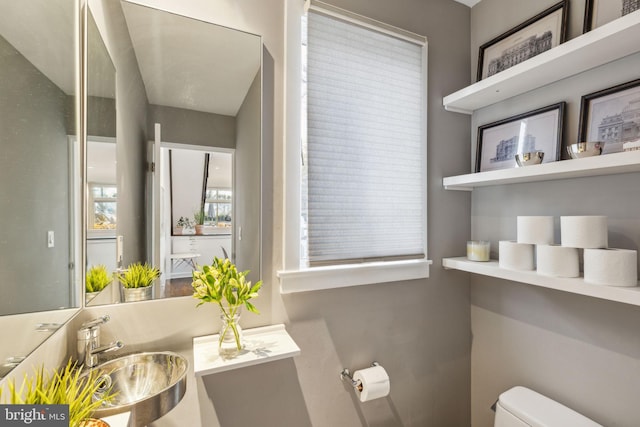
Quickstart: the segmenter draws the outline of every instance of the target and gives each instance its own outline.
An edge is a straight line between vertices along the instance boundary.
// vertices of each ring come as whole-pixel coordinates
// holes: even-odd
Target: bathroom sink
[[[110,401],[105,403],[94,412],[93,417],[100,418],[125,412],[131,412],[129,425],[144,426],[166,414],[178,404],[185,394],[188,365],[187,359],[177,353],[169,352],[142,352],[120,357],[103,363],[92,369],[99,371],[98,380],[103,391],[110,387],[116,396]]]

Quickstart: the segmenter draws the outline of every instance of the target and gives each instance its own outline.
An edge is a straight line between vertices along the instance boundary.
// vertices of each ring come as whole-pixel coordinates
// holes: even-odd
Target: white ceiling
[[[481,1],[482,0],[453,0],[466,5],[470,7],[472,7]]]
[[[1,35],[16,49],[65,93],[70,95],[75,93],[75,83],[76,77],[74,70],[77,48],[74,29],[76,24],[74,16],[74,3],[67,0],[31,0],[27,1],[5,0],[0,0],[0,23]]]
[[[150,104],[162,105],[233,116],[237,114],[246,94],[260,67],[261,41],[258,36],[131,3],[122,2],[127,24]]]

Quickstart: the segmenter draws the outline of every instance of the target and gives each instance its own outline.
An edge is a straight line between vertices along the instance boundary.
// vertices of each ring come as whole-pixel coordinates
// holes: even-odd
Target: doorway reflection
[[[169,185],[170,190],[168,203],[163,203],[161,223],[171,223],[171,233],[164,233],[164,262],[165,279],[161,286],[164,297],[187,295],[192,294],[191,283],[192,271],[200,265],[211,264],[214,257],[233,259],[233,207],[234,203],[233,176],[234,150],[187,146],[180,149],[178,144],[171,144],[171,148],[165,147],[161,148],[161,157],[168,160],[168,168],[162,168],[162,182]]]
[[[116,239],[117,205],[116,164],[116,147],[115,138],[108,138],[88,137],[87,144],[87,183],[88,187],[87,226],[87,233],[86,254],[88,267],[104,265],[110,273],[116,270]]]

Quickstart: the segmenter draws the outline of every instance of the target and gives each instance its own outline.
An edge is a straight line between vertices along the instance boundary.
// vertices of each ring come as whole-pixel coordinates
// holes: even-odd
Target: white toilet
[[[525,387],[517,386],[501,394],[496,405],[495,427],[603,427],[569,408]]]

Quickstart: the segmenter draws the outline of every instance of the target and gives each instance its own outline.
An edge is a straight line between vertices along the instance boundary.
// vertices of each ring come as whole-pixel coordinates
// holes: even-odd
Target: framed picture
[[[554,162],[560,159],[560,153],[563,137],[563,125],[565,102],[555,104],[485,125],[479,126],[478,131],[476,161],[476,172],[480,172],[518,167],[514,156],[519,153],[542,151],[544,155],[542,163]]]
[[[640,9],[640,0],[586,0],[583,32],[585,33],[623,16]]]
[[[568,0],[563,0],[503,34],[484,44],[479,49],[477,77],[478,81],[507,69],[558,45],[565,41]]]
[[[624,142],[640,139],[640,79],[632,81],[586,95],[582,96],[578,140],[578,142],[600,141],[604,144],[602,154],[614,153],[623,151]]]

